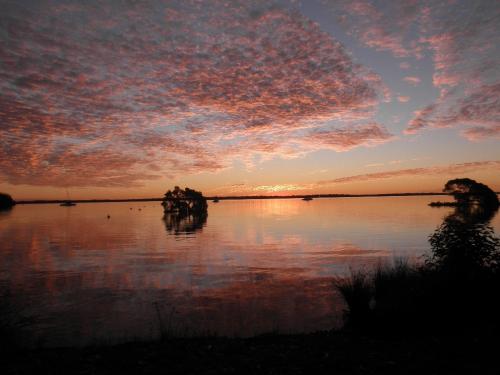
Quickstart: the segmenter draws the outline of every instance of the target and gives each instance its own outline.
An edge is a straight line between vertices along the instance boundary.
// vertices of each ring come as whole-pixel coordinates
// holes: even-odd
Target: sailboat
[[[76,203],[75,203],[71,201],[64,201],[59,205],[62,206],[76,206]]]
[[[76,206],[76,203],[75,203],[69,199],[69,193],[67,188],[66,190],[67,200],[63,201],[60,205],[61,206]]]

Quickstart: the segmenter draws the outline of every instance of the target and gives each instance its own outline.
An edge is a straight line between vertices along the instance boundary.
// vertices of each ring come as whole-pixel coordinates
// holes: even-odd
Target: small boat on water
[[[216,197],[211,201],[214,203],[218,203],[219,201],[219,199],[220,198]]]
[[[62,206],[76,206],[76,203],[75,203],[71,201],[64,201],[64,202],[59,205]]]
[[[313,199],[312,197],[305,197],[301,200],[308,201],[314,200]]]
[[[70,206],[76,206],[76,202],[75,204],[70,198],[69,193],[67,187],[66,190],[67,199],[63,201],[60,205],[61,206],[69,207]]]

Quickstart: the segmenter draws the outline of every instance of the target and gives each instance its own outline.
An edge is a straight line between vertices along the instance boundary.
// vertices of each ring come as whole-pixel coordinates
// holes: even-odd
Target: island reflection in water
[[[207,221],[208,214],[205,211],[204,213],[194,214],[170,213],[165,213],[163,219],[165,223],[165,227],[168,233],[176,235],[189,234],[195,233],[196,231],[201,230]]]
[[[317,199],[313,201],[284,200],[223,201],[209,206],[209,218],[164,218],[159,202],[135,203],[80,204],[75,207],[61,207],[54,205],[19,206],[10,211],[0,213],[0,276],[3,290],[7,290],[17,313],[33,318],[33,324],[25,333],[26,342],[47,345],[81,345],[103,340],[111,342],[135,338],[157,337],[162,329],[177,335],[193,335],[204,333],[246,336],[270,331],[305,332],[340,326],[344,304],[330,284],[334,277],[348,274],[350,268],[368,267],[397,255],[416,259],[429,250],[428,237],[453,209],[428,207],[429,197]],[[500,221],[495,217],[491,224],[498,230]]]

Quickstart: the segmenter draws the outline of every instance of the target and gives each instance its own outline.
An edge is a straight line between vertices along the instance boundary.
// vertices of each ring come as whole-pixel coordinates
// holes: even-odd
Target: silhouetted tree
[[[9,194],[4,193],[0,193],[0,209],[6,209],[10,208],[15,205],[15,202]]]
[[[199,230],[201,230],[206,223],[208,214],[205,212],[203,213],[193,214],[171,213],[165,213],[163,218],[167,232],[175,234],[189,233],[193,233]]]
[[[432,250],[432,254],[428,259],[429,264],[439,268],[462,272],[475,272],[487,269],[493,270],[500,268],[500,240],[495,235],[493,228],[486,222],[471,220],[463,220],[463,216],[452,214],[446,218],[437,230],[430,236],[429,240]]]
[[[485,185],[467,178],[448,180],[443,191],[453,194],[457,203],[454,213],[446,217],[443,222],[429,238],[433,254],[428,259],[428,263],[434,266],[460,271],[475,272],[482,269],[496,269],[500,267],[500,240],[495,235],[493,228],[488,224],[498,209],[498,199],[496,193]]]
[[[206,213],[208,207],[206,199],[201,192],[189,188],[181,189],[176,185],[173,191],[168,190],[162,203],[165,213],[181,213],[185,215],[190,214],[199,214]]]
[[[498,210],[496,195],[486,186],[469,179],[449,180],[445,187],[445,191],[453,193],[456,199],[454,212],[446,217],[443,222],[429,238],[432,254],[427,257],[425,264],[413,264],[397,262],[392,266],[379,267],[374,273],[353,274],[348,280],[341,280],[335,284],[344,297],[348,306],[347,322],[353,329],[372,330],[380,332],[406,333],[410,331],[419,334],[427,332],[432,334],[447,333],[455,334],[462,332],[476,335],[496,333],[500,332],[500,301],[498,297],[500,290],[500,242],[489,223]]]
[[[469,205],[478,205],[486,209],[497,209],[500,204],[496,193],[487,186],[474,180],[467,178],[458,178],[460,179],[449,180],[445,185],[443,191],[447,193],[452,193],[458,205],[466,206]]]

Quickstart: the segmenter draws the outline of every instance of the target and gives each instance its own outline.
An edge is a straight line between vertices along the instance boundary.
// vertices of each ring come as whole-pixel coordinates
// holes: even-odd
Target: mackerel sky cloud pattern
[[[239,162],[248,167],[274,159],[297,159],[319,151],[351,153],[408,141],[415,134],[425,135],[429,129],[447,129],[474,143],[500,138],[500,80],[498,32],[500,9],[497,1],[437,1],[315,0],[307,1],[265,0],[153,0],[149,2],[52,0],[0,0],[0,182],[16,185],[54,186],[105,187],[140,186],[158,179],[222,171]],[[383,70],[386,62],[395,67],[388,76]],[[406,118],[395,125],[391,118]]]
[[[500,70],[497,63],[500,58],[500,47],[498,41],[498,26],[500,22],[500,8],[496,0],[467,1],[454,0],[444,1],[426,1],[406,0],[393,2],[360,0],[349,1],[324,0],[349,34],[362,44],[380,51],[387,51],[397,58],[413,57],[418,61],[428,55],[432,59],[433,67],[432,84],[441,92],[436,101],[418,110],[405,131],[409,134],[413,134],[425,128],[459,127],[462,135],[471,140],[475,140],[500,137],[499,123],[500,119],[499,90]],[[420,85],[423,80],[421,76],[407,75],[402,80],[412,85]],[[407,61],[401,61],[400,68],[406,70],[411,66]]]
[[[319,130],[331,140],[318,146],[341,150],[389,139],[390,135],[381,124],[362,124],[371,116],[378,101],[380,85],[373,73],[353,62],[340,43],[298,12],[267,1],[209,1],[155,1],[144,3],[114,2],[41,1],[37,2],[7,2],[2,13],[1,91],[0,104],[2,173],[9,183],[51,185],[64,176],[68,185],[110,186],[137,183],[160,175],[219,170],[233,158],[247,159],[260,150],[272,154],[298,147],[297,139],[314,138]],[[352,139],[347,134],[352,123],[356,127]]]
[[[458,175],[484,169],[500,171],[500,161],[485,161],[481,162],[477,162],[463,163],[448,165],[425,167],[418,168],[400,169],[392,171],[381,172],[358,175],[343,177],[331,180],[324,180],[317,183],[319,185],[341,184],[343,183],[365,181],[370,181],[384,179],[388,179],[396,177],[421,176],[438,175]]]

